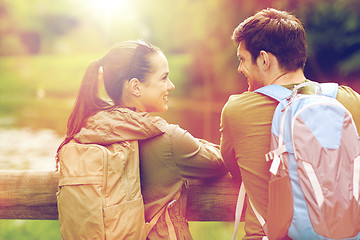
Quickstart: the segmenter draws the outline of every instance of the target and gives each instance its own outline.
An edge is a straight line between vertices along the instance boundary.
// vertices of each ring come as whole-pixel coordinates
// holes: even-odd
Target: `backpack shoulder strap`
[[[236,237],[239,226],[240,221],[242,213],[244,209],[244,204],[246,192],[244,185],[244,184],[242,181],[240,188],[237,201],[235,213],[235,227],[232,240],[236,240]]]
[[[280,101],[290,95],[292,91],[282,86],[274,84],[270,85],[268,85],[263,87],[256,90],[254,91],[263,94],[272,98],[278,101]],[[338,91],[338,84],[336,83],[323,83],[319,84],[321,85],[322,94],[329,97],[336,98]]]
[[[274,84],[270,85],[268,85],[263,87],[256,90],[255,91],[255,92],[263,94],[272,98],[280,102],[283,99],[289,96],[290,96],[292,91],[282,86]]]
[[[243,182],[242,181],[240,188],[237,201],[235,213],[235,226],[232,240],[235,240],[236,238],[237,233],[240,221],[241,216],[244,209],[244,203],[246,194],[246,190]],[[264,219],[256,209],[253,204],[250,198],[248,196],[248,200],[253,211],[256,217],[263,228],[263,229],[266,235],[267,233],[267,225]],[[269,237],[265,236],[261,239],[264,240],[268,240],[268,238]]]
[[[338,89],[338,84],[336,83],[322,83],[320,84],[321,86],[322,94],[329,97],[335,98],[337,97]]]

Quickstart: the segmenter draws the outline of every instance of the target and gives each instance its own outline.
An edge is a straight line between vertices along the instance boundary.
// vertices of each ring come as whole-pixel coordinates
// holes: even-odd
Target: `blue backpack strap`
[[[285,98],[289,96],[290,96],[292,91],[286,88],[279,85],[274,84],[272,85],[268,85],[258,89],[253,92],[255,92],[260,93],[275,99],[278,101],[280,101]],[[329,97],[336,98],[338,91],[338,84],[336,83],[323,83],[319,84],[321,85],[322,94]]]
[[[290,96],[292,91],[282,86],[274,84],[270,85],[268,85],[258,89],[253,92],[255,92],[263,94],[272,98],[280,102],[281,100],[286,98],[286,97]]]
[[[336,98],[338,91],[338,84],[336,83],[323,83],[319,84],[321,85],[322,94],[326,96],[331,97],[336,99]]]

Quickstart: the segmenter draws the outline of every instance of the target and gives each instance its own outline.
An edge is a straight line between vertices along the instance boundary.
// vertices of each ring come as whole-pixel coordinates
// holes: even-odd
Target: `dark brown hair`
[[[261,11],[243,21],[234,31],[232,37],[233,41],[238,45],[243,40],[245,44],[245,47],[250,53],[254,62],[255,62],[261,50],[269,52],[275,55],[279,61],[280,67],[288,71],[294,71],[300,68],[304,68],[307,56],[306,50],[307,51],[305,31],[299,19],[287,12],[269,8]]]

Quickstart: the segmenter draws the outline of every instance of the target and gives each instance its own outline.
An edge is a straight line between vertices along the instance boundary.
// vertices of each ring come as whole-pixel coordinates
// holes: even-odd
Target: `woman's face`
[[[169,68],[167,60],[165,56],[162,52],[157,52],[150,57],[150,61],[154,69],[147,77],[145,82],[142,84],[140,100],[143,108],[142,111],[151,112],[165,112],[168,108],[167,104],[169,92],[173,90],[175,87],[168,77],[169,73]]]

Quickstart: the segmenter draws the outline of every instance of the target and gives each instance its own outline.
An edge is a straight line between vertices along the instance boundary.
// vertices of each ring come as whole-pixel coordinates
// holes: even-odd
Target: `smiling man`
[[[275,108],[279,102],[268,97],[255,92],[254,91],[264,86],[275,84],[281,85],[291,90],[296,85],[307,81],[303,71],[306,60],[306,42],[305,31],[300,21],[294,16],[286,12],[273,9],[265,9],[246,19],[234,30],[233,39],[237,47],[237,55],[240,61],[238,71],[246,77],[249,85],[248,91],[238,95],[231,96],[223,109],[221,119],[221,150],[223,158],[228,169],[235,178],[242,179],[248,195],[257,211],[266,219],[268,200],[268,183],[270,179],[270,162],[265,162],[265,154],[270,151],[271,124]],[[358,129],[360,129],[360,95],[348,87],[340,85],[337,98],[352,114]],[[243,239],[262,239],[266,235],[251,208],[247,208],[245,215],[245,229],[246,235]]]

